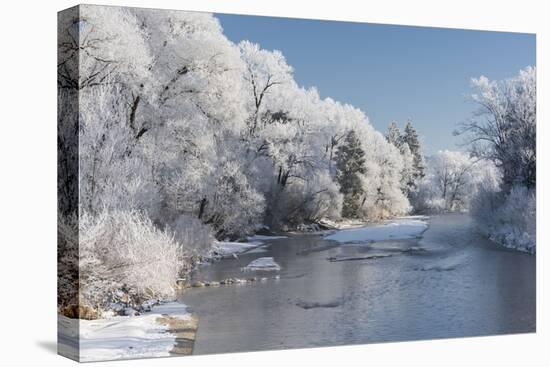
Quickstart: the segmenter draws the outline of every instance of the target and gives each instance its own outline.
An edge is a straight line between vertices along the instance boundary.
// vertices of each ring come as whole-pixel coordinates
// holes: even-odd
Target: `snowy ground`
[[[421,235],[427,228],[428,224],[425,217],[412,217],[402,217],[387,221],[382,224],[365,226],[356,228],[342,229],[332,234],[325,236],[325,239],[337,241],[341,243],[357,243],[375,241],[406,239],[415,238]]]
[[[160,305],[153,308],[152,312],[145,313],[139,316],[117,316],[109,318],[96,320],[85,320],[71,319],[58,314],[58,326],[59,348],[61,354],[68,355],[78,358],[78,346],[80,354],[79,361],[84,362],[136,358],[169,356],[171,350],[176,346],[176,335],[170,331],[169,327],[158,320],[166,315],[182,320],[192,322],[193,316],[186,309],[185,305],[173,302]],[[80,342],[77,340],[80,333]]]

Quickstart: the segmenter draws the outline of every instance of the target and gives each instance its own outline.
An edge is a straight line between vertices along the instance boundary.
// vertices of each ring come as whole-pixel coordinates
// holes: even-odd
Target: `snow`
[[[246,254],[250,254],[263,253],[268,251],[268,249],[266,247],[262,246],[254,248],[252,250],[246,251]]]
[[[169,356],[172,349],[175,345],[176,336],[168,331],[168,326],[158,323],[157,319],[165,315],[184,320],[192,318],[191,314],[187,312],[185,304],[173,302],[154,307],[153,312],[143,314],[139,316],[118,316],[96,320],[85,320],[71,319],[58,314],[58,332],[61,351],[70,351],[72,355],[78,356],[78,346],[80,346],[80,361],[85,362],[121,359]],[[79,330],[80,340],[78,340],[78,331]]]
[[[262,247],[266,241],[281,239],[287,238],[287,236],[279,236],[257,235],[247,237],[248,242],[215,241],[214,242],[213,247],[214,251],[218,256],[225,257],[237,256],[238,254],[247,253],[257,253],[266,251]]]
[[[281,270],[281,267],[274,261],[273,257],[263,257],[256,259],[249,263],[246,267],[242,268],[243,271],[255,271],[259,270],[264,271],[277,271]]]
[[[250,242],[244,243],[239,242],[219,241],[215,241],[213,247],[215,252],[219,255],[223,257],[227,257],[243,253],[248,252],[259,247],[263,245],[263,242],[259,241]]]
[[[341,243],[357,243],[373,241],[394,240],[417,238],[427,229],[428,224],[423,218],[409,217],[405,217],[388,221],[384,224],[363,226],[359,228],[343,229],[325,237],[325,239],[337,241]]]

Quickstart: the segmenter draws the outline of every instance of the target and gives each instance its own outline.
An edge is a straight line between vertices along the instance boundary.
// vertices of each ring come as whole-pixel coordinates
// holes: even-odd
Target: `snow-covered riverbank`
[[[188,312],[187,307],[180,303],[172,302],[155,306],[152,311],[138,316],[117,316],[95,320],[80,320],[58,315],[58,331],[59,349],[61,354],[71,356],[82,362],[101,361],[107,360],[137,358],[170,356],[172,354],[191,354],[197,326],[197,319],[192,313]],[[187,346],[177,345],[186,342]]]

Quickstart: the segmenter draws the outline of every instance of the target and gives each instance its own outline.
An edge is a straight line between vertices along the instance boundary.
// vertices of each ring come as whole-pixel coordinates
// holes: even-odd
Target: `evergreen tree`
[[[400,147],[401,147],[403,143],[403,139],[401,135],[401,132],[397,125],[395,121],[391,121],[388,127],[388,131],[386,135],[386,138],[389,143],[394,145],[396,147],[401,150]]]
[[[416,191],[418,182],[415,181],[415,175],[414,158],[407,143],[403,143],[400,148],[400,152],[402,157],[403,164],[403,168],[401,172],[401,188],[403,192],[407,197],[407,198],[411,199],[411,194]]]
[[[424,177],[424,160],[422,155],[421,148],[417,133],[410,120],[408,120],[404,130],[403,138],[403,142],[407,144],[413,157],[413,164],[412,181],[409,186],[416,188],[418,185],[418,181]]]
[[[365,155],[355,131],[351,130],[346,136],[344,143],[338,150],[336,154],[336,168],[337,170],[336,177],[340,185],[340,190],[344,197],[342,212],[342,216],[348,218],[359,217],[360,201],[364,193],[362,185],[361,175],[366,174],[365,163]]]
[[[414,166],[415,159],[407,142],[406,141],[406,136],[402,134],[395,121],[390,122],[386,136],[387,141],[398,149],[401,155],[403,163],[403,168],[401,172],[401,191],[410,199],[411,194],[416,188],[416,170]],[[412,136],[412,140],[419,140],[413,136],[415,135],[414,128],[408,123],[406,128],[408,132]]]

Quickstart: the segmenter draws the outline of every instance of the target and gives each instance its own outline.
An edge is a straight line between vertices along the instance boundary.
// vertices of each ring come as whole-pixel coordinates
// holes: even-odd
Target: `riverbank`
[[[187,355],[192,354],[195,338],[198,327],[198,319],[196,315],[188,311],[187,306],[176,301],[155,306],[148,312],[135,316],[115,316],[94,320],[73,319],[62,315],[58,315],[58,348],[60,354],[81,362],[103,361],[110,360],[155,357],[165,357],[173,355]]]

